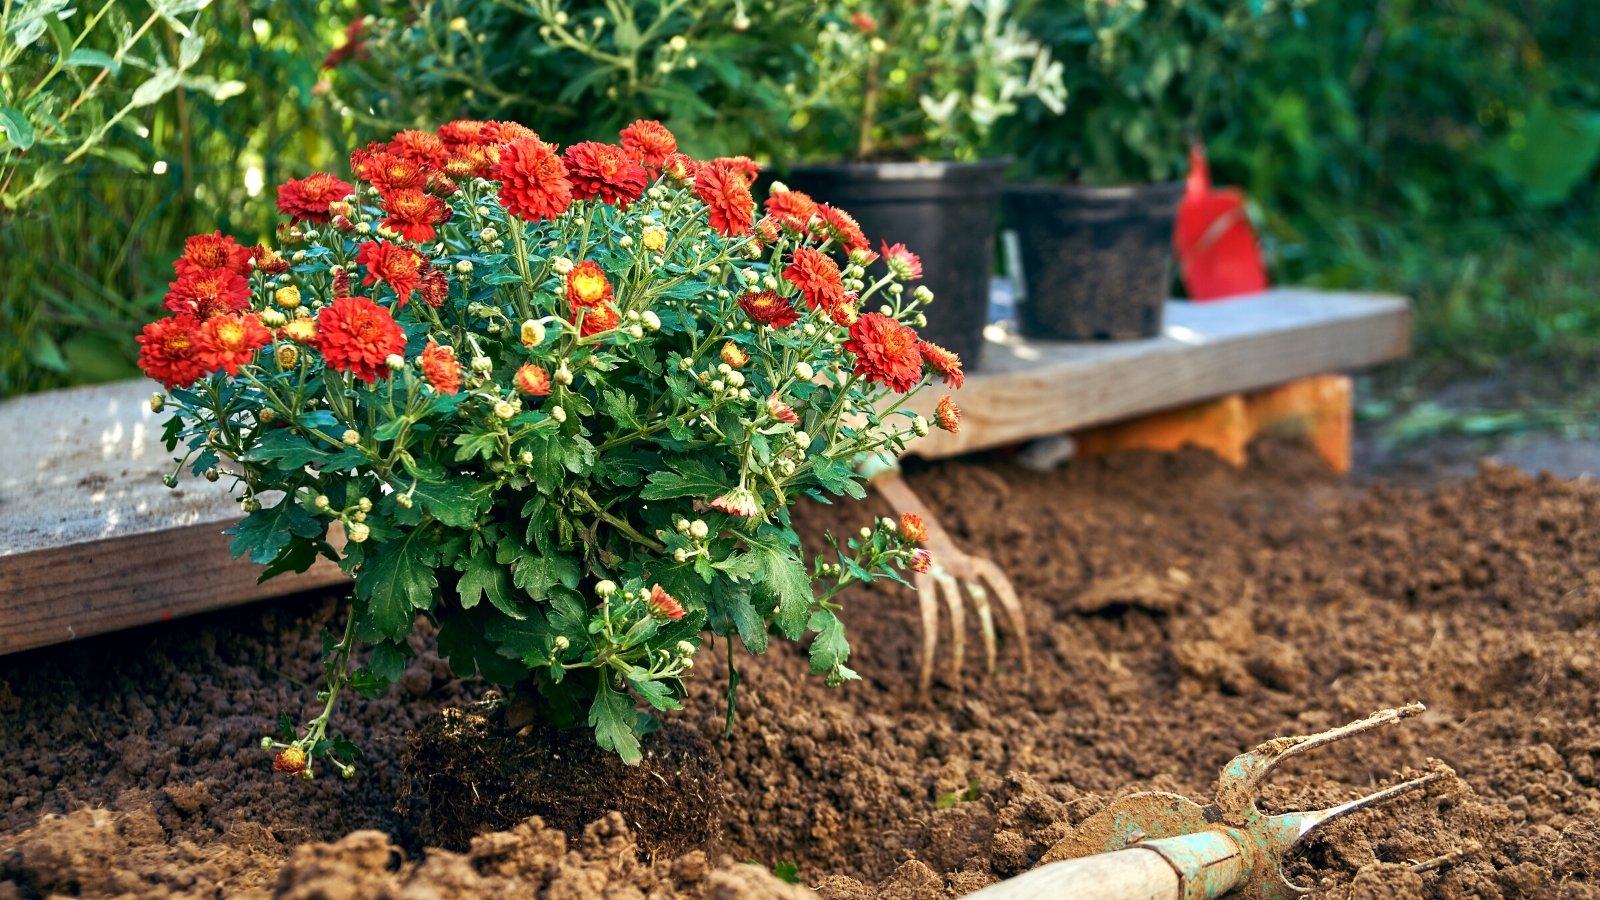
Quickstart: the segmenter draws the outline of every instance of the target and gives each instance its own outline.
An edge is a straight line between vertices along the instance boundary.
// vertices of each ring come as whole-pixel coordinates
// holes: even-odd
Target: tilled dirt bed
[[[570,838],[536,819],[478,838],[461,853],[423,847],[413,806],[398,810],[404,743],[446,706],[476,700],[484,686],[457,680],[428,648],[383,700],[349,703],[342,722],[367,752],[359,778],[294,782],[275,775],[257,744],[280,710],[301,713],[317,682],[320,633],[334,612],[333,597],[301,597],[0,660],[0,898],[57,894],[329,897],[550,896],[712,896],[939,897],[957,895],[1026,870],[1060,837],[1118,793],[1152,787],[1204,798],[1224,761],[1265,738],[1337,725],[1377,709],[1419,699],[1430,707],[1421,718],[1302,757],[1279,774],[1265,801],[1275,808],[1338,803],[1439,757],[1460,773],[1460,783],[1331,825],[1292,861],[1295,877],[1334,896],[1600,896],[1600,727],[1600,486],[1487,468],[1471,481],[1430,489],[1352,486],[1327,476],[1303,450],[1267,444],[1249,469],[1237,472],[1201,454],[1123,456],[1038,475],[997,460],[943,464],[910,476],[966,548],[999,561],[1029,604],[1035,672],[1021,674],[1015,646],[1002,647],[1000,672],[985,678],[975,653],[963,693],[941,684],[925,699],[914,690],[919,628],[914,598],[899,588],[856,592],[847,617],[862,682],[831,690],[809,675],[803,653],[782,646],[760,661],[743,657],[740,714],[731,738],[722,735],[725,658],[720,647],[701,651],[694,694],[676,723],[706,736],[721,767],[721,835],[716,845],[675,856],[641,854],[630,821],[614,813]],[[805,510],[807,531],[854,529],[868,512],[860,506]],[[786,885],[767,871],[792,862],[801,886]],[[1418,874],[1413,865],[1458,853]]]

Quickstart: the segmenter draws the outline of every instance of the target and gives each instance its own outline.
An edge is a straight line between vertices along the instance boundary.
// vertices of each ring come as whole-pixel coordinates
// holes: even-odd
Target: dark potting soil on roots
[[[946,897],[1025,871],[1061,836],[1123,791],[1154,788],[1204,798],[1226,759],[1270,736],[1323,729],[1408,700],[1429,704],[1420,718],[1297,758],[1276,776],[1263,801],[1275,810],[1340,802],[1441,758],[1461,780],[1332,825],[1290,861],[1295,878],[1334,897],[1600,896],[1600,643],[1600,486],[1487,468],[1471,481],[1434,489],[1353,488],[1324,474],[1306,451],[1268,443],[1242,473],[1199,453],[1118,456],[1039,475],[997,461],[944,463],[909,476],[964,547],[1001,563],[1028,604],[1035,671],[1021,673],[1015,646],[1002,645],[999,673],[985,677],[972,635],[964,692],[940,683],[925,700],[915,690],[919,629],[915,598],[897,587],[857,591],[846,603],[858,682],[832,691],[808,674],[803,652],[780,646],[760,661],[741,656],[741,711],[731,739],[721,736],[726,662],[720,646],[702,650],[690,704],[662,734],[701,734],[712,749],[696,790],[720,783],[722,803],[715,844],[653,846],[622,791],[618,811],[584,826],[535,818],[457,844],[462,850],[424,849],[420,790],[398,810],[407,740],[438,724],[440,708],[472,704],[483,685],[455,680],[420,633],[418,658],[384,699],[347,704],[341,724],[367,752],[357,779],[296,782],[274,775],[257,743],[279,711],[303,713],[317,683],[320,634],[336,610],[330,597],[289,599],[0,660],[0,898],[52,894],[330,897],[467,895],[781,897],[805,894],[754,865],[795,864],[800,882],[828,897]],[[881,505],[805,509],[805,531],[853,529]]]

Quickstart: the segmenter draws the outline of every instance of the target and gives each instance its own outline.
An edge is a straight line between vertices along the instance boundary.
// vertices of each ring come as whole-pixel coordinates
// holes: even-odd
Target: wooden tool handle
[[[1181,884],[1178,872],[1158,853],[1145,848],[1133,847],[1121,851],[1052,863],[966,896],[968,900],[1177,900],[1181,895]]]

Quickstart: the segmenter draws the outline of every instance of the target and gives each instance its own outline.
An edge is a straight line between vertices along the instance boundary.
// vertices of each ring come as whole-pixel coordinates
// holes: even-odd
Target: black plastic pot
[[[922,258],[924,276],[921,283],[934,292],[934,302],[925,308],[928,324],[920,330],[925,338],[960,354],[967,370],[978,368],[984,326],[987,319],[994,254],[995,229],[1006,160],[967,163],[877,163],[794,166],[780,177],[787,186],[844,209],[856,218],[878,251],[880,242],[903,243]]]
[[[1172,243],[1176,206],[1184,188],[1182,182],[1103,188],[1050,185],[1011,186],[1004,191],[1005,226],[1015,231],[1018,239],[1021,270],[1017,277],[1019,330],[1026,336],[1062,340],[1132,339],[1155,336],[1161,332],[1164,304],[1169,295],[1174,258]]]

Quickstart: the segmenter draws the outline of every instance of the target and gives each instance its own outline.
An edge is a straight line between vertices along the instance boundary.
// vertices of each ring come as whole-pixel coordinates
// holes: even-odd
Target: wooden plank
[[[239,518],[238,505],[223,487],[184,474],[177,489],[166,489],[159,480],[173,465],[159,438],[166,415],[151,413],[147,401],[155,385],[136,381],[27,396],[0,403],[0,433],[27,445],[0,455],[0,622],[0,654],[148,622],[336,583],[344,576],[326,563],[305,574],[254,584],[259,568],[230,559],[221,532]],[[943,457],[1068,431],[1321,373],[1362,367],[1404,355],[1408,345],[1409,307],[1402,298],[1285,290],[1210,305],[1169,304],[1166,333],[1149,341],[1076,344],[1039,343],[1013,339],[989,342],[981,368],[956,395],[966,414],[959,436],[936,432],[910,447],[918,456]],[[941,391],[933,390],[917,400],[918,409],[929,414]]]
[[[1404,356],[1409,348],[1409,303],[1401,297],[1333,293],[1290,289],[1207,304],[1168,303],[1165,333],[1149,340],[1105,343],[1034,342],[1015,337],[987,341],[981,367],[953,397],[965,413],[959,435],[937,431],[908,445],[908,453],[926,458],[944,458],[1183,406],[1231,393],[1255,390],[1316,374],[1361,368]],[[907,407],[930,417],[942,390],[923,391]]]

